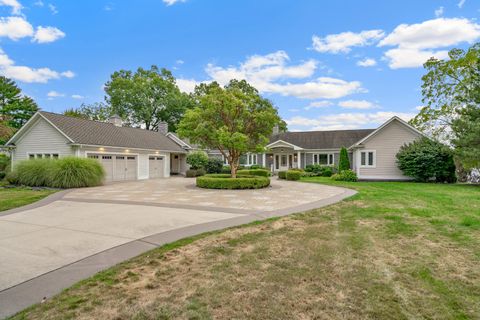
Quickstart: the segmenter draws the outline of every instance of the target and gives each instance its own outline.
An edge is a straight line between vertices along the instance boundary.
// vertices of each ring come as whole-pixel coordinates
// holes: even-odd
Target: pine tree
[[[348,156],[348,152],[346,148],[344,147],[343,146],[340,152],[339,167],[339,172],[350,169],[350,162]]]

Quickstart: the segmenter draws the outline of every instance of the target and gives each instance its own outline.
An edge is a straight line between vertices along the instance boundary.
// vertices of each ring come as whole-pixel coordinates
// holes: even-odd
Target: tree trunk
[[[231,176],[232,178],[236,178],[238,166],[236,164],[232,164],[231,167]]]

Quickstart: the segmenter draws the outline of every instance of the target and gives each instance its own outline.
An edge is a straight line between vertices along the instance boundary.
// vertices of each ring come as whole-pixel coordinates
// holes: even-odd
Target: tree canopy
[[[108,104],[110,104],[114,112],[124,119],[128,125],[142,127],[148,130],[157,130],[160,122],[166,121],[172,131],[175,131],[178,123],[183,116],[186,110],[193,106],[190,98],[187,94],[180,91],[171,72],[164,68],[160,69],[155,65],[148,69],[138,68],[136,72],[125,70],[116,71],[111,75],[111,79],[105,84],[106,100]]]
[[[428,72],[422,78],[423,83],[422,88],[423,101],[425,105],[411,123],[421,130],[441,140],[451,143],[455,148],[456,154],[466,169],[480,166],[480,42],[466,50],[452,49],[449,53],[449,60],[443,60],[431,59],[424,65]]]
[[[83,104],[78,108],[74,108],[68,109],[64,111],[64,115],[86,119],[98,121],[107,121],[114,113],[112,107],[104,103],[99,103],[87,104]]]
[[[21,89],[16,85],[15,81],[0,75],[0,119],[3,123],[5,125],[14,129],[18,129],[22,126],[38,111],[38,107],[32,98],[22,95]]]
[[[221,87],[218,83],[202,84],[196,87],[193,96],[196,106],[186,112],[178,127],[179,136],[189,138],[191,142],[209,149],[218,149],[230,164],[232,177],[236,177],[240,157],[243,153],[263,151],[275,125],[284,125],[275,108],[270,101],[260,96],[257,90],[245,81],[231,80],[225,87]]]

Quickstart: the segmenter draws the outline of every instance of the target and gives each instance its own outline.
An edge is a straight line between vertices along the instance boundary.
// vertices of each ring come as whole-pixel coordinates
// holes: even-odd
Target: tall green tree
[[[422,131],[436,138],[443,140],[450,141],[455,134],[450,130],[454,119],[458,117],[459,111],[468,106],[474,106],[478,107],[478,93],[480,90],[480,43],[477,43],[467,50],[457,49],[452,49],[449,53],[449,59],[445,60],[440,60],[433,58],[427,61],[424,65],[427,72],[422,78],[422,101],[425,105],[411,122],[416,127]]]
[[[38,107],[34,100],[29,97],[22,94],[21,90],[14,81],[1,75],[0,77],[0,118],[6,125],[15,129],[19,129],[22,126],[38,111]]]
[[[107,121],[114,113],[113,108],[105,103],[100,102],[100,103],[87,104],[83,104],[78,108],[73,108],[65,110],[63,114],[69,116],[98,121]]]
[[[449,52],[449,60],[430,59],[424,66],[429,71],[422,77],[423,83],[422,87],[423,101],[425,105],[411,123],[424,132],[430,133],[433,137],[450,142],[455,148],[456,155],[466,169],[480,166],[480,42],[466,50],[454,49]]]
[[[342,147],[340,151],[339,165],[338,170],[339,172],[350,169],[350,163],[347,149],[344,147]]]
[[[186,110],[193,106],[191,99],[187,94],[180,91],[172,74],[166,69],[160,69],[155,65],[148,69],[139,68],[134,72],[127,70],[121,70],[113,73],[110,80],[105,84],[105,91],[107,95],[106,100],[112,107],[114,112],[120,116],[130,125],[143,127],[148,130],[157,130],[160,122],[165,121],[167,122],[171,131],[175,131],[178,123],[183,116]]]
[[[263,151],[275,125],[284,125],[276,109],[270,101],[260,96],[257,90],[245,81],[232,80],[225,87],[221,87],[218,83],[214,82],[197,86],[193,95],[196,106],[186,112],[178,127],[178,132],[180,136],[189,138],[191,142],[209,149],[218,149],[227,160],[231,168],[231,176],[235,179],[239,164],[240,156],[247,152],[258,152]]]

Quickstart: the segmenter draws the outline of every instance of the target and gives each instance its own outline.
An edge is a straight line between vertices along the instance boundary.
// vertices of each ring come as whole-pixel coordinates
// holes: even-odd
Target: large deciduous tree
[[[178,132],[180,136],[189,138],[191,142],[210,149],[218,149],[227,160],[231,168],[231,176],[235,178],[239,164],[240,156],[247,152],[262,152],[275,125],[284,125],[275,108],[270,101],[260,96],[257,90],[245,81],[232,80],[225,87],[221,87],[218,83],[214,82],[197,86],[193,95],[196,105],[193,109],[188,110],[178,126]]]
[[[438,139],[452,143],[461,162],[467,167],[480,166],[480,141],[479,112],[480,104],[480,42],[466,50],[452,49],[449,53],[449,60],[430,59],[424,66],[428,72],[422,78],[423,83],[422,88],[423,101],[425,105],[411,122],[416,127]]]
[[[99,103],[87,104],[83,104],[78,108],[74,108],[68,109],[64,111],[64,115],[86,119],[98,121],[107,121],[114,113],[113,108],[105,103]]]
[[[193,106],[191,100],[187,94],[180,91],[171,72],[165,69],[160,69],[156,66],[153,66],[149,69],[138,68],[136,72],[125,70],[121,70],[113,73],[110,80],[105,84],[105,91],[107,95],[106,100],[112,107],[114,112],[124,119],[129,125],[142,127],[148,130],[157,130],[158,126],[161,121],[166,121],[172,131],[175,131],[178,123],[187,109]]]
[[[17,130],[22,126],[38,111],[38,107],[32,98],[29,97],[22,94],[21,90],[14,81],[1,75],[0,78],[0,120],[4,123],[2,124]]]

